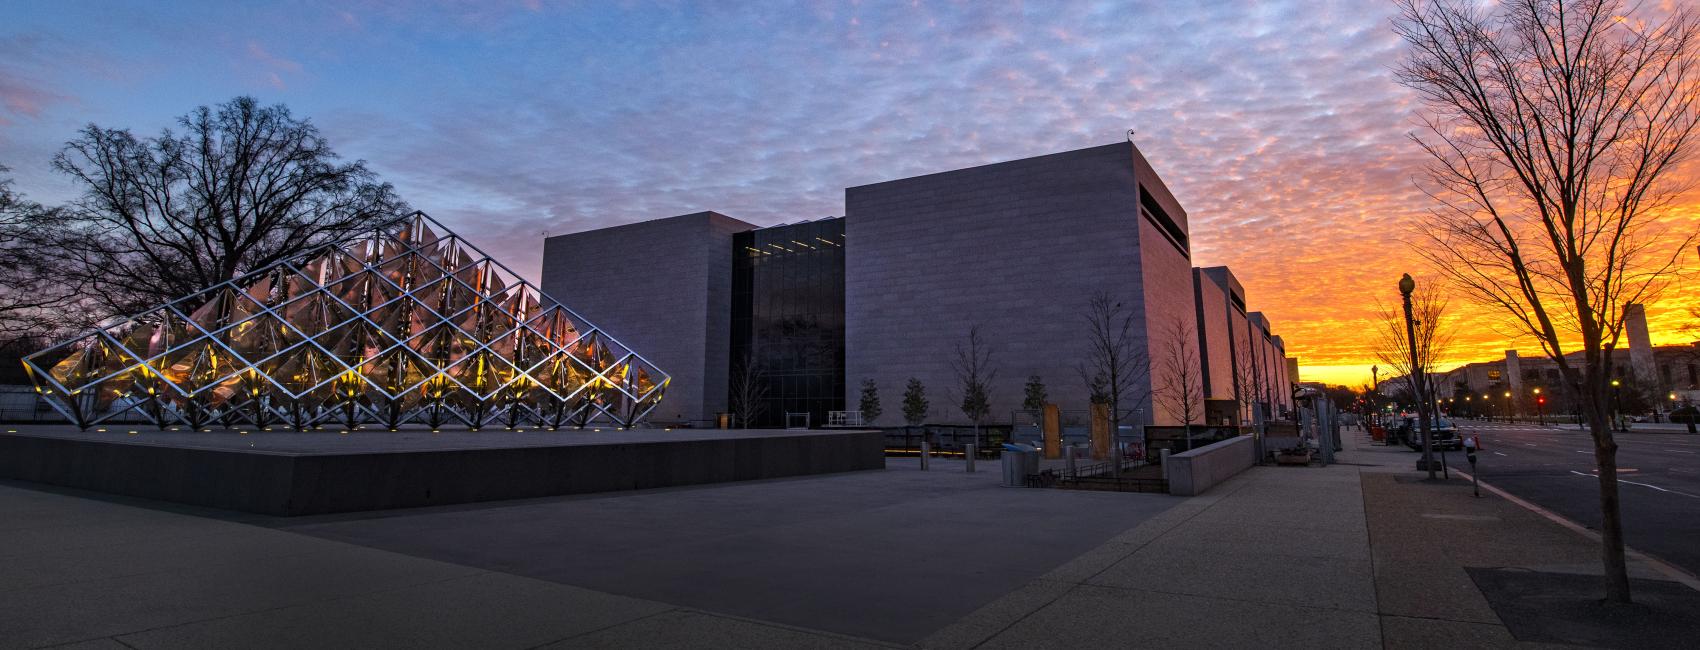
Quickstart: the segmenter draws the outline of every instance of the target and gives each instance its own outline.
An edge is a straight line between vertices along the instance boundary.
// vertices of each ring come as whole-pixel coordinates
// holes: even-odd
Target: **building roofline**
[[[588,228],[546,237],[545,241],[563,237],[569,237],[592,232],[614,231],[652,224],[665,221],[704,218],[712,221],[718,219],[732,222],[751,230],[763,227],[714,211],[701,211],[668,217],[663,217],[613,225]]]
[[[1062,158],[1102,153],[1106,149],[1125,147],[1137,152],[1137,147],[1130,142],[1124,141],[1032,156],[1021,158],[1002,160],[897,178],[845,187],[846,191],[867,187],[911,181],[947,174],[998,166],[1030,162],[1043,159]]]

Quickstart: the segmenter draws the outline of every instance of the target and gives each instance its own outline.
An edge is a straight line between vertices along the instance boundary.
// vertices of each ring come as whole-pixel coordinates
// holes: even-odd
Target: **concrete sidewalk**
[[[1567,644],[1670,648],[1700,635],[1700,593],[1670,580],[1671,576],[1644,562],[1631,561],[1638,605],[1633,614],[1602,612],[1592,603],[1600,597],[1598,543],[1490,492],[1476,499],[1463,478],[1428,484],[1414,468],[1416,455],[1404,448],[1375,446],[1360,432],[1346,432],[1345,448],[1331,467],[1256,467],[1200,497],[1194,497],[924,640],[929,648],[1104,647],[1489,647]]]
[[[1375,647],[1383,642],[1358,466],[1338,464],[1325,468],[1256,467],[1201,496],[1187,500],[924,640],[921,646],[933,648],[1224,647]]]

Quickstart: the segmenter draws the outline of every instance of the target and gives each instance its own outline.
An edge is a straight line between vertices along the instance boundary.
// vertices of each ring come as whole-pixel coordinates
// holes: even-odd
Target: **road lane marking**
[[[1675,494],[1691,498],[1700,499],[1700,495],[1695,495],[1680,491],[1667,489],[1651,484],[1625,480],[1620,478],[1617,482],[1651,488],[1661,492]],[[1574,470],[1570,470],[1571,473],[1581,476],[1598,479],[1599,477],[1597,473],[1592,474],[1579,472]]]
[[[1500,456],[1507,456],[1507,455],[1501,452],[1494,451],[1493,453]]]

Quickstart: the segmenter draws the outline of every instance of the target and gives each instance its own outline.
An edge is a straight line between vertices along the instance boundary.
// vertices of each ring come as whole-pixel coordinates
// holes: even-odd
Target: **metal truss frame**
[[[605,423],[624,428],[641,422],[657,406],[670,379],[654,365],[420,211],[354,242],[326,246],[222,283],[132,317],[120,319],[26,357],[23,363],[39,394],[53,408],[83,429],[134,413],[159,426],[270,428],[275,425],[304,430],[338,424],[349,429],[372,423],[394,430],[408,423],[437,428],[458,423],[474,430],[493,425],[557,428]]]

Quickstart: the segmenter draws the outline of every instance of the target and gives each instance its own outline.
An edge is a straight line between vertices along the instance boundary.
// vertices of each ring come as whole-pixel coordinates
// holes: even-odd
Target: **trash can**
[[[1024,487],[1026,483],[1026,477],[1038,473],[1040,451],[1035,446],[1018,443],[1005,443],[1001,458],[1003,480],[1002,485],[1006,487]]]

